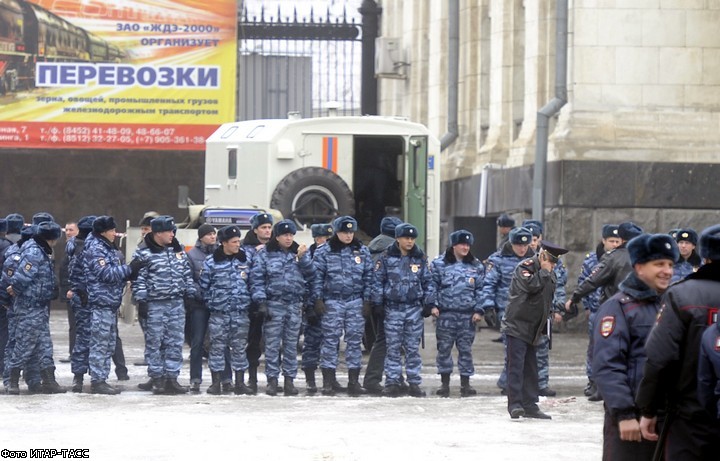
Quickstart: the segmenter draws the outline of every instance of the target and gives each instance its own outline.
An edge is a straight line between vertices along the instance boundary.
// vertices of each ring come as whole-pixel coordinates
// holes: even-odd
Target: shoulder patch
[[[600,325],[600,332],[602,337],[606,338],[610,336],[614,330],[615,326],[615,316],[606,316],[601,319]]]
[[[381,264],[382,265],[380,260],[378,260],[375,265],[375,271],[379,270],[381,268]]]
[[[522,276],[525,277],[531,277],[532,275],[532,273],[526,270],[523,270],[521,273]]]
[[[525,259],[522,264],[526,266],[530,266],[533,265],[533,260],[531,259]]]
[[[716,351],[720,352],[720,337],[719,335],[716,339],[715,344],[715,351]]]
[[[98,261],[98,262],[101,267],[106,265],[106,262],[104,258],[100,258]]]
[[[486,270],[489,271],[493,269],[494,265],[492,261],[487,261],[485,265],[486,266]]]
[[[32,264],[30,263],[26,263],[25,267],[24,265],[24,270],[27,271],[28,271],[32,268]]]

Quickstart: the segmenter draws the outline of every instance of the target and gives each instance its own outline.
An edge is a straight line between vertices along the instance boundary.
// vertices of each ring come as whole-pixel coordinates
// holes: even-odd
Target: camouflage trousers
[[[145,357],[148,367],[148,375],[152,378],[177,378],[181,369],[183,360],[182,353],[184,338],[184,331],[185,315],[184,302],[181,298],[148,302],[148,313],[146,334]]]
[[[210,337],[210,347],[208,365],[211,372],[223,372],[226,368],[226,352],[229,347],[230,353],[230,366],[233,371],[246,371],[249,366],[246,352],[247,348],[250,322],[247,310],[240,311],[236,310],[228,312],[211,311],[208,323],[208,329]]]
[[[322,328],[321,324],[311,325],[305,320],[303,323],[303,348],[301,360],[301,369],[317,369],[320,361],[320,350],[323,339]]]
[[[386,377],[385,385],[399,385],[402,372],[402,353],[405,352],[405,367],[408,384],[421,384],[422,380],[420,374],[422,366],[422,361],[419,351],[420,344],[424,329],[424,323],[422,315],[422,307],[418,305],[396,305],[391,307],[386,307],[384,324],[387,349],[384,365],[384,370]]]
[[[115,348],[117,337],[117,313],[115,309],[96,306],[92,306],[91,311],[91,328],[90,341],[89,364],[91,382],[99,382],[107,380],[111,369],[111,361]]]
[[[362,298],[348,301],[325,300],[327,310],[322,319],[322,333],[323,337],[321,349],[321,359],[320,364],[321,368],[336,369],[338,364],[338,350],[340,339],[343,335],[346,343],[345,356],[347,369],[360,369],[362,365],[362,355],[361,346],[365,323],[362,313]]]
[[[92,314],[89,306],[82,307],[79,296],[74,295],[70,300],[70,305],[73,310],[75,322],[76,337],[71,356],[71,370],[73,374],[84,374],[88,372],[89,368],[89,357],[91,332]]]
[[[6,354],[6,366],[10,370],[16,368],[36,367],[35,363],[39,363],[38,370],[54,367],[52,342],[50,334],[49,321],[49,311],[47,305],[34,305],[15,303],[14,308],[14,341],[9,360]],[[8,344],[12,341],[9,337]]]
[[[453,370],[452,348],[456,345],[458,352],[458,371],[461,376],[471,376],[475,372],[472,355],[472,347],[476,333],[475,325],[472,321],[473,312],[460,312],[443,310],[437,320],[436,324],[437,352],[436,362],[439,374],[451,374]]]
[[[268,309],[272,319],[263,322],[263,333],[265,340],[265,358],[266,362],[265,373],[268,378],[278,378],[281,368],[283,375],[294,379],[297,374],[297,347],[302,318],[301,309],[303,305],[299,302],[275,301],[268,301]],[[280,361],[280,352],[282,348],[282,365]]]

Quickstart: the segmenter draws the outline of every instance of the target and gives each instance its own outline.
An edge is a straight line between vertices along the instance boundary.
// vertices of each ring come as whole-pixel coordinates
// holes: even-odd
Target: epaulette
[[[633,301],[633,298],[628,295],[623,295],[625,296],[621,296],[618,301],[619,301],[620,304],[627,304]]]
[[[522,264],[526,266],[532,266],[534,263],[532,259],[527,259],[523,261]]]

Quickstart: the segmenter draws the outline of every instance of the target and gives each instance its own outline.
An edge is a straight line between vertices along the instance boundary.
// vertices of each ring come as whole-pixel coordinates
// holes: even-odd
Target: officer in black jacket
[[[673,273],[673,265],[679,254],[678,246],[669,234],[643,234],[629,241],[627,247],[633,270],[619,286],[619,291],[599,308],[594,327],[593,378],[605,402],[605,419],[603,431],[603,460],[634,461],[651,460],[655,449],[656,441],[642,440],[640,429],[640,415],[634,401],[646,359],[645,350],[645,341],[660,309],[662,293],[670,286]]]
[[[670,287],[665,294],[660,313],[645,345],[647,357],[643,376],[635,402],[642,412],[641,427],[643,439],[658,440],[656,428],[657,415],[665,400],[668,415],[661,436],[667,439],[658,445],[665,449],[665,460],[704,460],[717,459],[720,448],[720,422],[713,418],[699,402],[697,392],[697,373],[700,344],[703,331],[717,320],[717,313],[720,306],[720,224],[704,229],[700,237],[700,254],[705,263],[698,271]]]
[[[554,269],[560,255],[567,253],[566,250],[544,240],[540,252],[531,258],[524,260],[515,268],[509,290],[509,299],[502,325],[502,329],[506,336],[508,372],[507,394],[508,398],[508,410],[512,419],[516,419],[522,416],[530,418],[552,419],[540,410],[537,405],[538,397],[538,374],[535,347],[539,342],[546,327],[546,321],[552,307],[556,281]]]

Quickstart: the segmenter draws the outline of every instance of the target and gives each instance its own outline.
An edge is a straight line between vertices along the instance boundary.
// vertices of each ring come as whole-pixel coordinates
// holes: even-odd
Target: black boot
[[[188,392],[188,387],[182,386],[178,383],[177,378],[167,378],[166,380],[165,387],[166,393],[171,394],[184,394]]]
[[[402,395],[402,392],[399,384],[386,384],[384,387],[381,395],[385,397],[394,397],[392,398],[398,397]]]
[[[55,378],[55,367],[48,367],[48,368],[41,370],[41,377],[42,383],[43,393],[48,394],[52,394],[65,393],[66,389],[62,388],[57,382]]]
[[[152,378],[152,393],[158,395],[167,393],[166,392],[165,386],[167,381],[163,378]]]
[[[77,393],[81,393],[83,389],[83,384],[84,374],[82,373],[75,373],[74,375],[72,388],[72,392]]]
[[[474,396],[478,393],[477,392],[474,388],[470,386],[469,380],[469,376],[461,376],[461,387],[460,391],[461,397],[467,397]]]
[[[349,375],[347,392],[349,396],[357,396],[364,395],[366,392],[364,388],[360,385],[359,381],[359,377],[360,369],[349,369],[348,372]]]
[[[336,377],[336,370],[332,368],[332,387],[334,391],[334,392],[338,393],[343,392],[347,392],[347,387],[342,386],[337,380]]]
[[[235,371],[235,380],[234,393],[237,395],[252,395],[252,390],[245,384],[244,375],[244,371]]]
[[[251,395],[253,395],[257,394],[258,388],[257,371],[257,367],[254,367],[250,366],[248,372],[249,373],[248,380],[248,387],[251,391]]]
[[[142,390],[143,391],[153,391],[153,379],[151,378],[147,381],[143,383],[140,383],[137,385],[138,389]]]
[[[298,391],[296,387],[294,386],[293,382],[293,378],[285,375],[284,380],[284,386],[283,388],[285,397],[286,396],[293,396],[298,395]]]
[[[308,394],[314,394],[318,391],[315,376],[315,368],[304,368],[303,370],[305,374],[306,386],[306,390]]]
[[[191,381],[190,390],[188,390],[192,393],[199,393],[200,391],[200,383],[196,381],[192,382]]]
[[[335,369],[326,368],[322,368],[323,381],[322,394],[326,396],[335,396],[335,391],[333,386],[333,382],[335,379]]]
[[[8,394],[13,395],[19,395],[19,382],[20,378],[21,370],[20,368],[14,368],[10,370],[9,385],[7,391]]]
[[[275,376],[275,378],[268,378],[267,383],[267,385],[266,394],[272,396],[277,396],[278,380]]]
[[[212,381],[206,392],[212,395],[221,395],[221,372],[211,372],[211,379]]]
[[[436,394],[441,397],[449,397],[450,391],[449,387],[450,379],[450,373],[442,373],[441,376],[441,385],[439,389],[437,389]]]
[[[408,395],[412,397],[419,397],[417,398],[425,397],[426,395],[425,391],[421,389],[419,385],[418,384],[410,383],[408,389]]]
[[[104,381],[100,381],[98,382],[93,382],[91,385],[91,394],[113,395],[117,395],[121,391],[109,385]]]
[[[233,381],[225,381],[221,383],[222,393],[225,394],[230,394],[234,392],[234,386],[232,382]]]

